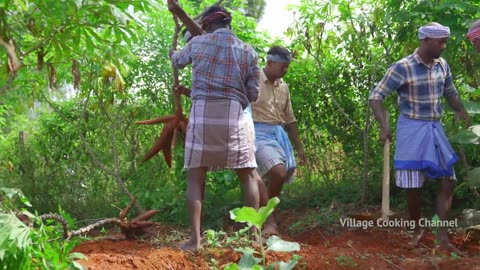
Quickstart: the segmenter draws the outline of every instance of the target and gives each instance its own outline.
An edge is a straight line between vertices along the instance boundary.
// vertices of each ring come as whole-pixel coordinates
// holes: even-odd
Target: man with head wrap
[[[426,178],[434,179],[441,184],[436,204],[436,212],[441,220],[447,221],[456,182],[453,166],[458,158],[448,141],[440,122],[443,112],[441,97],[445,97],[449,106],[453,109],[459,118],[465,121],[468,127],[470,123],[468,116],[459,98],[458,92],[453,83],[452,76],[448,63],[440,55],[446,49],[445,45],[450,34],[449,28],[436,23],[431,23],[419,28],[420,47],[413,53],[390,66],[385,76],[371,92],[369,98],[374,114],[380,126],[380,139],[383,143],[392,137],[392,132],[387,123],[385,111],[382,104],[383,99],[393,93],[397,92],[400,111],[400,116],[397,123],[394,165],[396,173],[396,185],[401,188],[405,188],[407,193],[407,203],[411,219],[415,221],[413,244],[417,245],[423,234],[423,230],[419,225],[421,214],[421,190]],[[449,242],[447,227],[438,228],[437,238],[439,248],[464,255]]]
[[[258,100],[252,103],[252,110],[255,127],[256,141],[256,157],[258,165],[257,171],[268,184],[267,190],[264,186],[259,185],[260,197],[260,205],[266,204],[269,198],[279,196],[285,182],[291,182],[293,179],[293,173],[296,167],[296,163],[291,143],[289,137],[293,142],[301,160],[302,165],[306,163],[306,159],[304,151],[298,136],[296,120],[293,112],[289,90],[287,84],[281,79],[287,72],[292,58],[290,52],[285,48],[279,46],[275,46],[270,49],[267,54],[267,64],[260,74],[260,91]],[[271,215],[265,224],[263,231],[264,235],[278,234],[277,227],[274,217]]]
[[[256,163],[254,149],[254,132],[249,120],[243,110],[252,102],[257,100],[259,87],[259,71],[256,54],[252,47],[238,39],[229,28],[231,17],[229,12],[220,6],[213,6],[203,13],[201,24],[207,34],[193,37],[187,45],[180,51],[171,53],[172,63],[180,69],[192,63],[192,88],[191,93],[192,105],[186,134],[184,167],[188,169],[187,178],[187,202],[192,230],[191,239],[180,247],[189,250],[196,250],[200,248],[201,213],[206,174],[208,170],[234,169],[239,177],[244,193],[245,201],[248,206],[258,209],[259,203],[258,183],[255,177]]]
[[[467,37],[470,41],[475,47],[478,53],[479,52],[480,54],[480,20],[478,20],[472,24],[467,34]]]

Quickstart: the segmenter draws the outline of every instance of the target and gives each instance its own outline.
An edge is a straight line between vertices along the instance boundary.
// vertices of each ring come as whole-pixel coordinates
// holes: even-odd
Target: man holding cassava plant
[[[256,100],[258,96],[259,80],[259,71],[256,54],[252,47],[238,39],[229,28],[231,17],[230,13],[222,7],[214,6],[205,11],[202,15],[201,26],[208,34],[193,37],[183,49],[177,52],[171,52],[172,63],[179,68],[184,68],[187,64],[192,64],[192,87],[191,94],[192,104],[185,142],[185,156],[184,167],[188,169],[187,178],[187,202],[192,230],[191,239],[179,247],[186,250],[196,250],[200,248],[201,211],[205,185],[205,177],[208,170],[234,169],[239,177],[244,193],[246,204],[258,210],[259,202],[258,188],[255,176],[256,163],[254,149],[254,132],[244,111],[251,102]]]
[[[293,112],[288,85],[281,79],[287,72],[292,58],[290,52],[285,48],[279,46],[275,46],[270,49],[267,54],[267,64],[260,74],[260,91],[258,100],[252,103],[252,109],[256,138],[256,157],[258,165],[257,171],[267,184],[267,189],[263,185],[259,184],[260,199],[260,206],[265,205],[269,198],[276,197],[280,195],[284,183],[293,181],[293,173],[296,167],[296,163],[290,138],[293,142],[301,160],[302,165],[306,163],[306,159],[302,144],[299,139],[296,120]],[[278,234],[277,224],[272,214],[264,225],[263,234],[265,235]]]
[[[415,221],[413,244],[418,245],[424,231],[419,224],[421,216],[421,190],[426,178],[435,179],[440,186],[436,204],[436,212],[441,220],[447,220],[451,205],[456,179],[453,165],[458,159],[445,134],[440,122],[443,112],[441,97],[445,97],[448,104],[463,121],[469,126],[470,120],[459,98],[459,94],[453,83],[452,76],[448,63],[440,55],[446,49],[445,45],[450,34],[449,28],[436,23],[431,23],[419,28],[418,33],[421,46],[412,54],[391,65],[386,74],[370,94],[369,99],[376,119],[380,126],[380,139],[383,143],[392,137],[392,132],[387,122],[386,113],[382,104],[384,98],[397,91],[400,114],[397,124],[394,164],[396,175],[396,185],[401,188],[405,188],[407,193],[407,203],[411,219]],[[463,255],[448,239],[448,232],[446,227],[439,227],[437,235],[439,248],[452,252]]]

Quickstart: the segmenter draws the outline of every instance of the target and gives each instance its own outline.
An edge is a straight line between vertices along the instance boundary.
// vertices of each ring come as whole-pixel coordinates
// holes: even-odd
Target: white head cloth
[[[292,59],[290,55],[286,56],[274,54],[267,54],[267,60],[277,62],[286,63],[290,63]]]

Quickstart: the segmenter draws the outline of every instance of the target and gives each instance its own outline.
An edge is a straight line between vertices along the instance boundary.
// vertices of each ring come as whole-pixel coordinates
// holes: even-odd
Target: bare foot
[[[188,240],[188,241],[178,243],[176,246],[178,248],[184,251],[191,251],[195,252],[199,250],[201,247],[200,243],[198,242],[197,244],[196,242],[192,240]]]
[[[268,237],[273,235],[277,235],[281,234],[279,233],[277,225],[275,221],[271,221],[269,222],[267,221],[264,225],[264,227],[262,231],[262,236],[264,237]]]
[[[467,256],[467,254],[461,251],[456,247],[447,239],[448,240],[439,240],[438,245],[437,247],[441,250],[446,251],[450,253],[456,253],[458,256],[465,257]]]
[[[423,238],[425,231],[424,229],[419,228],[414,230],[413,237],[412,241],[409,242],[409,244],[415,247],[418,246],[419,243],[422,238]]]

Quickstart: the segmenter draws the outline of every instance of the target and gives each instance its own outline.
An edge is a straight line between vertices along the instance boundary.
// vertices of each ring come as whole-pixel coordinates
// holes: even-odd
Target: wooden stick
[[[390,140],[387,138],[384,144],[383,155],[383,173],[382,202],[381,219],[387,221],[388,221],[390,212],[389,198],[390,182]],[[386,120],[388,126],[388,113],[386,113]]]

